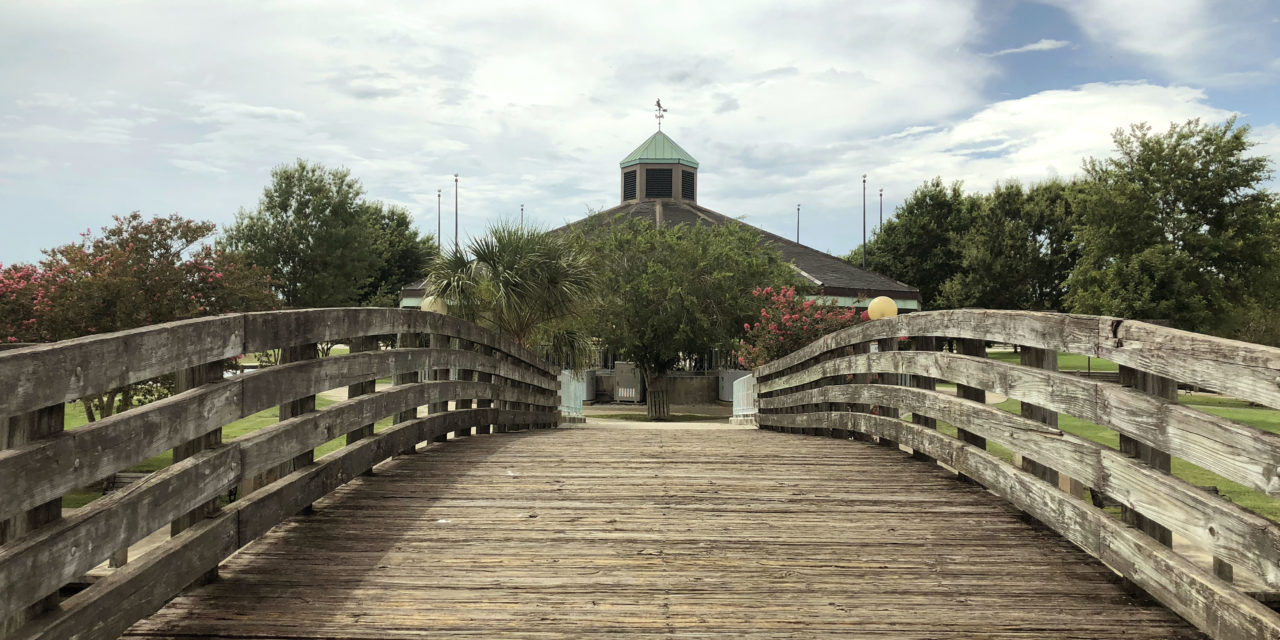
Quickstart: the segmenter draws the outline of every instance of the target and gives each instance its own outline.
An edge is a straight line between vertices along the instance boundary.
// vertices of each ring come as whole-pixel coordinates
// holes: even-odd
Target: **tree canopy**
[[[145,219],[137,212],[116,218],[96,236],[87,231],[79,241],[43,251],[45,256],[37,265],[19,264],[0,269],[0,339],[10,342],[48,342],[219,313],[270,309],[275,302],[266,273],[245,264],[242,257],[201,242],[209,238],[215,228],[212,223],[195,221],[175,215]],[[84,405],[90,421],[128,407],[139,388],[132,386],[87,400]]]
[[[654,399],[664,392],[662,377],[686,355],[703,354],[713,349],[731,349],[744,324],[759,317],[758,301],[750,293],[759,286],[797,284],[798,276],[776,250],[762,244],[760,234],[745,224],[656,226],[650,221],[634,219],[587,219],[580,242],[592,256],[594,269],[599,273],[597,305],[589,317],[588,332],[623,358],[634,362],[646,375],[651,418],[665,418]]]
[[[593,275],[585,256],[563,236],[509,223],[498,223],[491,226],[485,235],[472,239],[466,247],[442,253],[431,262],[427,278],[427,293],[443,300],[452,314],[489,327],[524,344],[555,345],[564,341],[566,321],[580,310],[592,293]],[[566,352],[554,354],[560,359],[571,359],[575,354],[571,348]]]
[[[1280,215],[1275,194],[1261,188],[1272,175],[1267,157],[1250,155],[1249,127],[1236,125],[1234,119],[1214,126],[1192,120],[1156,134],[1145,123],[1114,132],[1115,156],[1086,161],[1077,204],[1080,218],[1076,241],[1080,257],[1067,282],[1067,300],[1072,311],[1167,321],[1174,327],[1203,332],[1230,333],[1238,328],[1239,308],[1272,299],[1280,263]]]
[[[285,306],[295,308],[394,304],[400,288],[424,275],[427,264],[436,251],[433,240],[419,236],[406,209],[364,199],[364,187],[345,169],[331,169],[299,159],[294,164],[277,166],[255,210],[241,209],[223,239],[225,246],[243,252],[249,261],[265,269],[272,277],[273,287]]]

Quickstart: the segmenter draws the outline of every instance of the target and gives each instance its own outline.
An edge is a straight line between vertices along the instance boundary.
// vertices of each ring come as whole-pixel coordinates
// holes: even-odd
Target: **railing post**
[[[462,381],[474,381],[475,370],[459,367],[457,370],[457,380]],[[464,352],[470,353],[474,353],[474,343],[470,341],[462,339],[458,339],[458,349]],[[453,432],[455,438],[462,437],[467,437],[472,435],[472,427],[469,425],[459,427]],[[456,400],[456,409],[469,409],[473,407],[473,400],[469,398]]]
[[[283,421],[297,416],[316,411],[316,397],[313,393],[279,406],[279,420]],[[319,359],[318,343],[307,343],[281,349],[281,364]],[[311,449],[300,454],[282,466],[279,473],[281,477],[296,470],[314,463],[315,451]],[[308,505],[299,512],[303,514],[310,514],[314,512],[312,505]]]
[[[860,355],[870,353],[870,346],[871,342],[860,342],[854,344],[851,349],[853,355]],[[854,384],[859,385],[865,385],[870,383],[871,374],[864,372],[853,374]],[[870,413],[871,405],[864,403],[852,403],[852,411],[860,413]],[[860,431],[855,431],[852,435],[854,439],[869,442],[875,442],[875,437]]]
[[[1177,385],[1175,380],[1148,373],[1127,367],[1121,366],[1119,370],[1121,384],[1176,403],[1177,399]],[[1171,473],[1171,457],[1169,453],[1162,451],[1122,434],[1119,437],[1120,449],[1122,453],[1140,460],[1151,467],[1166,473]],[[1121,506],[1122,519],[1127,523],[1140,529],[1166,546],[1172,547],[1172,534],[1170,530],[1147,518],[1137,511]]]
[[[450,345],[449,336],[442,334],[429,334],[429,345],[431,349],[443,351],[449,349]],[[449,368],[429,368],[429,381],[447,381],[449,377]],[[429,415],[439,415],[448,411],[448,400],[428,404]],[[432,439],[433,442],[445,442],[448,437],[448,433],[441,433]]]
[[[0,417],[0,450],[14,448],[32,441],[53,437],[63,431],[65,418],[65,404],[60,403],[55,405],[6,419]],[[62,501],[59,497],[0,523],[0,544],[9,543],[35,530],[62,519]],[[24,611],[11,616],[6,620],[0,620],[0,637],[22,626],[27,620],[57,607],[60,599],[59,593],[55,592],[39,598]]]
[[[1020,362],[1024,366],[1057,371],[1058,367],[1058,353],[1054,351],[1038,348],[1021,346]],[[1024,402],[1022,402],[1020,412],[1022,417],[1034,420],[1056,428],[1058,424],[1058,414],[1054,411]],[[1023,456],[1021,465],[1024,470],[1055,486],[1059,486],[1059,472],[1030,458]]]
[[[936,352],[936,339],[932,336],[917,336],[912,338],[912,349],[915,351]],[[911,380],[911,385],[916,388],[931,391],[936,391],[936,380],[931,377],[912,375]],[[936,429],[936,419],[912,410],[912,422],[930,429]],[[928,462],[935,461],[932,457],[919,451],[913,451],[912,458]]]
[[[222,380],[224,376],[223,362],[213,362],[179,371],[176,375],[175,391],[179,393]],[[195,455],[201,451],[219,447],[222,443],[222,429],[218,428],[198,438],[193,439],[173,449],[173,462],[175,463]],[[173,521],[170,526],[170,535],[175,536],[206,518],[215,516],[221,508],[220,498],[214,498]],[[216,580],[218,576],[218,568],[214,567],[200,578],[194,584],[206,584]],[[127,561],[128,548],[118,551],[113,560],[122,565]]]
[[[987,359],[987,352],[984,339],[977,339],[962,338],[957,340],[957,349],[960,354]],[[957,397],[985,404],[986,400],[985,390],[957,383]],[[957,436],[961,441],[984,450],[987,448],[986,438],[957,427]],[[960,478],[971,481],[973,479],[959,473]]]
[[[420,334],[414,333],[402,333],[397,335],[397,348],[420,348]],[[403,372],[395,374],[393,381],[395,385],[419,383],[419,371],[415,370]],[[395,422],[401,423],[413,420],[418,417],[417,406],[400,412],[396,415]],[[416,442],[408,446],[402,453],[407,454],[416,453]]]
[[[353,354],[380,350],[379,342],[376,336],[357,336],[348,339],[349,353]],[[374,393],[376,389],[376,378],[353,384],[348,386],[348,399]],[[347,434],[346,439],[346,444],[351,444],[361,439],[374,436],[375,431],[375,424],[367,424]],[[372,475],[372,468],[364,471],[364,475]]]
[[[493,374],[474,371],[473,373],[474,379],[480,382],[486,383],[492,386],[493,382]],[[482,355],[491,357],[493,352],[492,348],[486,345],[477,343],[477,352]],[[476,408],[492,408],[494,404],[493,400],[487,399],[476,399]],[[491,434],[491,424],[476,425],[476,435]]]
[[[891,337],[877,340],[877,351],[881,353],[888,353],[896,351],[898,346],[898,342],[897,338]],[[900,417],[900,412],[897,407],[877,406],[876,413],[885,417],[896,418]],[[887,385],[896,385],[898,382],[888,382],[888,376],[892,376],[896,377],[897,374],[876,373],[875,377],[878,384]],[[879,445],[895,449],[899,448],[898,443],[888,438],[879,437]]]
[[[349,353],[353,354],[380,350],[376,336],[361,336],[348,339]],[[376,378],[349,385],[347,395],[349,399],[376,392]],[[374,435],[375,424],[368,424],[347,434],[346,443],[351,444],[361,439]]]

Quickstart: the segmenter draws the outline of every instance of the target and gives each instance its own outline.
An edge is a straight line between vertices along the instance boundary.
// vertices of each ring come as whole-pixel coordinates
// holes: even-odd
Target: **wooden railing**
[[[557,426],[558,374],[526,348],[472,324],[434,313],[389,309],[320,309],[218,316],[0,352],[0,446],[0,638],[113,638],[189,585],[209,579],[224,558],[321,497],[393,455],[413,452],[419,443],[466,435]],[[64,403],[176,372],[177,395],[64,432]],[[61,517],[62,496],[171,449],[174,464]],[[225,443],[221,442],[222,426],[278,405],[281,422]],[[227,378],[222,365],[230,358],[280,348],[282,364]],[[59,591],[108,559],[118,568],[86,589],[60,602]],[[173,537],[136,559],[125,558],[129,546],[166,526]],[[316,411],[316,393],[347,386],[349,399]],[[317,359],[317,342],[348,342],[351,353]],[[315,461],[316,447],[343,436],[347,445]],[[396,348],[379,349],[378,336],[396,336]],[[374,393],[376,379],[394,377],[393,387]],[[394,424],[375,433],[374,423],[389,416]],[[223,506],[233,488],[238,498]]]
[[[874,441],[941,464],[990,490],[1050,527],[1212,637],[1227,639],[1280,638],[1280,617],[1237,582],[1262,585],[1262,592],[1280,591],[1280,529],[1276,523],[1169,474],[1173,456],[1269,496],[1280,497],[1280,436],[1178,404],[1177,382],[1280,409],[1280,349],[1210,337],[1117,318],[1025,312],[957,310],[913,314],[870,322],[831,334],[794,353],[756,369],[760,427],[793,433]],[[1058,352],[1105,358],[1121,366],[1121,385],[1058,373]],[[1119,450],[1058,430],[1059,413],[1109,428],[1119,434]],[[1021,346],[1021,366],[987,359],[986,344],[994,341]],[[1212,556],[1212,566],[1172,550],[1174,535]],[[988,391],[1021,401],[1020,416],[984,403]],[[1103,495],[1122,506],[1119,520],[1093,503]],[[987,450],[988,441],[1011,450],[1018,467]],[[943,339],[956,339],[956,354],[935,350]],[[937,431],[938,421],[955,426],[957,438]],[[937,390],[938,382],[955,382],[956,393]]]

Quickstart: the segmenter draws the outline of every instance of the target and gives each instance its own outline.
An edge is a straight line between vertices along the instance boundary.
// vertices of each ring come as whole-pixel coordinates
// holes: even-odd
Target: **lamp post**
[[[442,189],[437,189],[438,219],[438,225],[436,238],[438,247],[442,246],[443,241],[442,234]]]
[[[883,188],[879,188],[879,224],[877,228],[877,233],[882,232],[883,220]]]
[[[520,226],[523,231],[524,228],[524,206],[523,202],[520,206]]]
[[[459,251],[458,234],[458,183],[459,173],[454,173],[455,187],[455,252]]]
[[[863,251],[862,256],[862,267],[865,268],[867,259],[866,230],[866,184],[867,174],[862,174],[863,208],[863,230],[862,247]]]
[[[800,211],[801,205],[797,203],[796,212],[797,210],[796,227],[796,241],[798,245],[800,236]]]

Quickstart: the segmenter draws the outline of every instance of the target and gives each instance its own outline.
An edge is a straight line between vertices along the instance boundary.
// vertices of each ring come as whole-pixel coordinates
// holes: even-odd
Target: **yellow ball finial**
[[[868,317],[872,320],[884,318],[895,317],[898,313],[898,309],[894,300],[886,296],[881,296],[871,300],[867,308]]]
[[[442,314],[447,314],[448,312],[447,306],[443,299],[432,296],[424,298],[424,299],[420,306],[421,310],[434,312]]]

